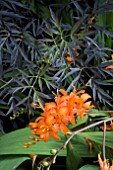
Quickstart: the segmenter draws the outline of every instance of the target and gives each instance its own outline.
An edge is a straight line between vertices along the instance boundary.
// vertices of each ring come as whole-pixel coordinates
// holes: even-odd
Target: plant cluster
[[[37,116],[35,122],[30,122],[29,126],[33,131],[34,136],[30,136],[35,142],[28,141],[24,146],[28,149],[23,149],[23,144],[30,132],[28,127],[2,136],[0,142],[1,147],[0,160],[1,168],[8,169],[5,161],[9,160],[11,166],[10,169],[18,169],[22,162],[30,159],[27,155],[34,154],[33,163],[37,155],[45,156],[50,154],[50,150],[54,148],[56,149],[60,148],[57,154],[66,158],[66,166],[68,170],[77,169],[83,170],[94,167],[98,170],[98,166],[88,165],[80,165],[84,157],[93,158],[97,159],[97,154],[102,151],[104,160],[112,158],[112,150],[113,146],[112,141],[113,136],[112,129],[112,117],[113,95],[112,89],[113,81],[113,51],[112,47],[113,43],[112,39],[113,35],[113,0],[95,0],[91,1],[87,0],[13,0],[1,0],[0,3],[0,130],[3,132],[9,132],[24,127]],[[98,110],[92,108],[89,115],[85,115],[94,104]],[[67,153],[64,151],[59,152],[64,146],[65,143]],[[94,147],[91,154],[89,144]],[[54,94],[58,90],[57,94],[54,101]],[[77,90],[72,91],[73,85]],[[38,145],[32,145],[38,141]],[[106,164],[107,168],[110,168],[109,164]],[[3,154],[8,157],[2,158]],[[89,99],[92,98],[92,105]],[[39,114],[42,108],[43,113]],[[105,148],[107,154],[105,158]],[[10,159],[10,154],[12,154],[12,159]],[[99,157],[100,163],[103,163]],[[38,108],[36,111],[33,107]],[[16,150],[17,155],[14,154]],[[50,159],[51,164],[53,160]],[[60,130],[64,133],[63,135]],[[53,138],[58,140],[53,140]],[[105,141],[105,139],[110,139]]]
[[[68,134],[66,133],[70,131],[69,130],[67,127],[70,121],[71,124],[75,124],[75,114],[82,119],[84,114],[88,112],[90,108],[94,107],[95,106],[91,105],[91,101],[86,102],[91,96],[89,95],[83,90],[77,92],[75,89],[68,95],[65,90],[61,89],[60,88],[59,92],[62,93],[62,97],[59,93],[55,98],[55,102],[50,102],[45,104],[45,107],[41,106],[43,105],[37,106],[35,107],[40,108],[44,109],[43,110],[43,113],[33,122],[29,123],[30,128],[34,130],[33,131],[32,133],[37,136],[39,136],[40,137],[34,140],[39,141],[43,139],[46,143],[51,135],[55,140],[60,140],[60,139],[57,135],[60,129],[64,134]]]

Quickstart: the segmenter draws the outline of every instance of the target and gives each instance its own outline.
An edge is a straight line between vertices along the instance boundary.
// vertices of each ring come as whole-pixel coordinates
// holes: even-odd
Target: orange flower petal
[[[113,54],[111,54],[111,57],[113,61]]]
[[[60,140],[61,138],[54,133],[51,133],[52,138],[56,140]]]
[[[83,101],[84,102],[88,99],[92,97],[88,94],[86,93],[82,94],[80,97]]]
[[[64,115],[68,114],[68,108],[66,107],[61,107],[58,111],[58,115],[64,116]]]
[[[65,96],[67,95],[67,92],[65,90],[61,89],[59,90],[57,90]]]
[[[104,69],[113,69],[113,65],[109,65],[111,66],[108,66]]]
[[[76,57],[79,57],[80,55],[80,53],[76,52]]]
[[[73,115],[69,117],[69,121],[73,124],[75,124],[75,117]]]
[[[85,109],[83,107],[82,109],[78,109],[77,111],[77,115],[81,118],[79,119],[83,119],[83,116],[85,112]]]
[[[46,129],[41,129],[40,128],[36,129],[36,130],[32,132],[32,134],[39,135],[41,135],[45,130]]]
[[[34,122],[30,122],[29,125],[30,129],[34,129],[38,127],[38,124]]]
[[[44,118],[43,116],[38,116],[40,117],[36,118],[35,122],[37,122],[41,120],[41,119],[45,119]]]
[[[84,105],[86,109],[93,108],[94,108],[94,105],[91,105],[91,102],[93,101],[89,101],[89,102],[84,103]]]
[[[48,110],[55,108],[56,108],[56,104],[54,102],[50,102],[45,104],[45,109]]]
[[[58,125],[56,124],[54,124],[54,127],[53,125],[51,129],[56,135],[58,133],[60,129]]]
[[[48,125],[50,128],[54,122],[54,117],[52,116],[48,116],[50,117],[47,117],[45,121],[46,125]]]
[[[49,132],[46,132],[44,136],[44,142],[48,142],[50,136]]]
[[[69,130],[64,124],[61,124],[60,127],[63,133],[65,134],[70,131]]]

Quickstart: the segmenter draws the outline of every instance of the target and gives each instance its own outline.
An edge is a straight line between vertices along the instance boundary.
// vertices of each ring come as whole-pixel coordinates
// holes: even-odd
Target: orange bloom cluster
[[[34,122],[29,123],[29,127],[34,131],[31,133],[39,137],[38,138],[34,140],[39,141],[43,139],[46,143],[51,135],[55,140],[60,140],[60,136],[59,138],[58,133],[60,130],[65,134],[70,131],[67,126],[68,126],[69,122],[73,124],[75,124],[75,114],[81,118],[82,119],[84,114],[90,110],[88,109],[93,107],[95,106],[91,105],[91,101],[87,101],[87,100],[92,97],[89,94],[85,93],[85,90],[81,90],[77,92],[75,88],[74,89],[69,95],[68,95],[66,91],[62,89],[58,90],[58,94],[55,97],[55,102],[50,102],[45,104],[45,107],[42,106],[39,100],[37,101],[38,103],[38,105],[36,105],[36,108],[40,108],[44,111],[43,112]],[[34,106],[34,104],[31,105]]]
[[[67,55],[66,58],[66,59],[68,62],[72,62],[73,60],[74,59],[70,56],[70,52],[66,50],[65,54]],[[76,57],[79,57],[80,55],[77,51],[77,49],[76,48],[72,48],[74,52],[75,50],[76,54]]]
[[[111,120],[111,123],[106,125],[106,131],[113,131],[113,122]],[[104,130],[104,126],[100,126],[100,129],[103,130]]]
[[[103,162],[100,156],[100,154],[98,154],[98,160],[100,167],[101,170],[113,170],[113,164],[111,167],[108,161],[105,159]]]

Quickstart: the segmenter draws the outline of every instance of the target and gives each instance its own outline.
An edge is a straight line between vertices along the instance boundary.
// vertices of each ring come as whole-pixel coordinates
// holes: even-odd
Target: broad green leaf
[[[9,154],[13,155],[18,154],[31,154],[46,155],[50,155],[50,150],[53,149],[57,149],[63,145],[66,139],[65,138],[64,133],[63,135],[61,131],[59,134],[59,135],[61,138],[61,140],[57,141],[53,140],[55,139],[50,138],[48,142],[46,143],[42,141],[39,142],[33,145],[32,145],[28,148],[24,149],[23,147],[25,142],[33,141],[27,138],[31,135],[31,131],[29,128],[25,128],[23,129],[17,130],[1,136],[0,139],[0,144],[1,148],[0,151],[0,155],[5,155]],[[89,146],[84,139],[84,137],[78,135],[73,138],[75,139],[72,139],[72,144],[73,144],[75,149],[81,156],[82,157],[87,157],[85,156],[94,157],[96,156],[96,153],[94,152],[90,154]],[[66,156],[66,150],[62,150],[59,152],[59,156]]]
[[[80,133],[77,135],[84,137],[85,137],[91,140],[92,141],[97,142],[95,143],[103,144],[103,132],[82,132],[84,133]],[[111,148],[113,148],[113,132],[106,132],[106,140],[105,145]]]
[[[35,154],[46,155],[50,154],[50,150],[54,148],[56,149],[60,147],[64,142],[65,141],[64,136],[61,132],[61,136],[60,134],[61,139],[60,141],[56,141],[51,138],[50,138],[49,142],[45,143],[46,142],[41,141],[34,145],[30,146],[30,147],[25,149],[24,146],[23,148],[25,142],[31,142],[33,141],[29,139],[30,134],[31,136],[31,130],[29,128],[25,128],[23,129],[17,130],[4,135],[1,137],[0,138],[0,147],[1,145],[0,155],[15,154]],[[62,150],[59,155],[62,156],[66,155],[66,150]]]
[[[82,159],[78,153],[77,152],[74,146],[70,141],[69,144],[67,146],[67,157],[66,161],[67,167],[68,170],[77,170],[79,165],[82,163]]]
[[[90,165],[89,164],[85,165],[78,169],[81,170],[100,170],[99,166],[94,165]]]
[[[28,156],[24,156],[20,155],[21,156],[17,155],[19,156],[13,156],[9,155],[11,156],[0,156],[0,170],[14,170],[23,162],[27,160],[31,160],[30,159]]]
[[[90,112],[90,117],[94,118],[95,117],[100,116],[101,118],[101,116],[106,118],[109,117],[109,114],[105,112],[101,111],[101,112],[96,109],[91,109]]]

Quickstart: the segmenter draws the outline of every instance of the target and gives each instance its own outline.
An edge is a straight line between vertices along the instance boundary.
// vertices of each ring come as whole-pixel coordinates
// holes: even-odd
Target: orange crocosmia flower
[[[39,137],[38,141],[39,140],[45,139],[44,140],[46,143],[51,135],[55,140],[59,140],[61,139],[57,136],[59,129],[57,126],[53,125],[54,123],[54,117],[52,116],[50,116],[46,118],[45,117],[36,123],[35,121],[34,124],[34,125],[30,123],[29,125],[31,129],[33,129],[35,130],[31,133],[37,136],[39,136]]]
[[[68,62],[72,62],[73,60],[73,58],[69,56],[67,56],[66,59]]]
[[[33,131],[32,134],[33,134],[40,137],[35,140],[38,141],[43,140],[46,142],[49,140],[50,136],[56,140],[60,140],[60,139],[57,135],[60,129],[65,135],[69,130],[67,126],[70,121],[73,124],[75,124],[75,114],[76,114],[81,118],[83,118],[84,113],[89,111],[90,110],[88,109],[93,107],[93,105],[91,105],[91,101],[86,102],[88,101],[87,100],[92,97],[88,94],[84,92],[86,91],[84,90],[77,91],[74,86],[74,88],[73,91],[68,95],[66,91],[62,89],[58,90],[58,94],[55,97],[55,102],[50,102],[45,104],[45,107],[42,106],[40,101],[39,100],[37,101],[39,104],[38,108],[40,108],[44,111],[43,112],[38,118],[36,118],[35,122],[31,122],[29,125],[30,129],[34,130]]]
[[[60,128],[63,133],[66,134],[70,131],[69,130],[67,127],[68,126],[66,126],[62,123],[61,125],[60,123]]]
[[[67,104],[67,103],[69,96],[62,96],[58,95],[55,97],[55,101],[57,105],[57,108],[66,106]]]
[[[100,156],[100,154],[98,154],[98,161],[100,166],[100,170],[113,170],[113,164],[111,167],[109,163],[106,159],[106,157],[103,162]]]
[[[77,57],[81,55],[78,53],[76,48],[72,48],[74,52],[75,50],[76,54],[76,58]]]
[[[86,93],[83,94],[79,97],[84,101],[84,102],[90,98],[92,97],[88,94]]]
[[[80,53],[76,52],[76,57],[79,57],[80,55]]]
[[[45,114],[49,116],[51,114],[56,114],[56,109],[57,107],[55,103],[53,102],[48,102],[50,103],[46,103],[45,106]]]
[[[56,121],[56,127],[57,125],[59,129],[65,134],[70,131],[69,130],[67,127],[66,122],[68,122],[67,118],[66,121],[64,116],[64,118],[59,116]]]
[[[56,114],[63,116],[67,115],[68,113],[68,108],[66,107],[62,107],[58,109],[58,113]]]
[[[61,89],[57,91],[61,93],[65,96],[67,96],[67,92],[65,90]]]
[[[67,49],[65,53],[66,54],[68,54],[69,56],[70,53]]]
[[[56,104],[53,102],[48,102],[50,103],[46,103],[45,106],[46,111],[48,111],[52,109],[56,109]]]
[[[74,109],[74,110],[81,119],[83,118],[84,113],[89,111],[89,109],[94,107],[95,106],[91,105],[91,101],[85,102],[90,96],[88,94],[86,98],[86,94],[84,95],[83,93],[76,101],[76,105]]]
[[[106,69],[113,69],[113,65],[110,65],[105,68]]]
[[[113,131],[113,122],[111,120],[110,126]]]
[[[113,61],[113,54],[111,54],[111,57]]]
[[[49,129],[45,129],[47,130],[45,132],[41,132],[39,139],[43,139],[45,141],[43,142],[48,142],[48,141],[51,135],[52,137],[52,138],[56,140],[60,140],[60,137],[56,135],[58,134],[56,133],[55,133],[53,128]]]
[[[29,125],[30,129],[36,129],[38,127],[37,123],[33,122],[30,122]]]
[[[33,108],[41,108],[44,111],[44,108],[39,99],[36,100],[37,103],[31,103],[31,105]],[[37,103],[39,103],[37,104]]]

